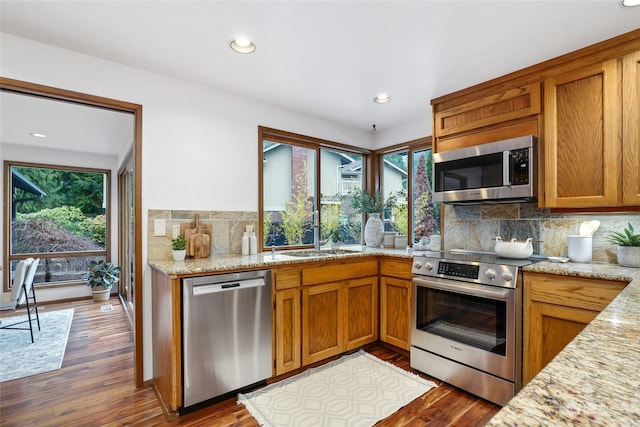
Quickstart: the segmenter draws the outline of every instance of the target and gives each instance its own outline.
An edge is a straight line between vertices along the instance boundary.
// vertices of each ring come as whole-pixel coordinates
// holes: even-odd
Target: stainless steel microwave
[[[433,154],[433,171],[434,183],[433,200],[437,202],[452,203],[469,203],[531,201],[537,198],[537,138],[530,135],[461,149],[442,152]]]

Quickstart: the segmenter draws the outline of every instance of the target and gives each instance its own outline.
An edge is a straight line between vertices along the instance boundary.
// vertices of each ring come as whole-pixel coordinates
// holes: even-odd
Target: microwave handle
[[[503,178],[503,186],[510,186],[511,184],[511,155],[510,151],[503,151],[503,160],[502,162],[503,170],[502,174]]]

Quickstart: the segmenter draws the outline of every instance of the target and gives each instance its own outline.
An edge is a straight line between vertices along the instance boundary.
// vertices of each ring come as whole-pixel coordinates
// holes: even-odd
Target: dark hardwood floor
[[[40,313],[71,307],[75,309],[67,347],[61,369],[47,373],[0,383],[0,426],[11,426],[217,426],[254,427],[258,425],[245,408],[231,399],[180,417],[164,415],[152,387],[136,389],[133,382],[133,335],[124,311],[118,300],[113,297],[109,302],[114,310],[102,313],[100,307],[106,303],[94,303],[90,300],[56,304],[40,303]],[[495,405],[425,375],[419,374],[436,382],[438,387],[429,391],[389,417],[379,422],[377,426],[483,426],[500,408]],[[365,350],[404,369],[411,370],[407,358],[377,344],[370,344]],[[0,317],[9,317],[20,313],[0,312]]]

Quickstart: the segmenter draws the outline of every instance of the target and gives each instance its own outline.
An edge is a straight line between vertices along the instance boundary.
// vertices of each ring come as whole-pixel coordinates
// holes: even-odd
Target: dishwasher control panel
[[[233,281],[221,283],[197,285],[198,286],[193,286],[193,295],[202,295],[220,292],[230,290],[234,290],[238,289],[255,287],[264,286],[265,282],[264,278],[257,278],[253,279],[246,279],[237,281]]]

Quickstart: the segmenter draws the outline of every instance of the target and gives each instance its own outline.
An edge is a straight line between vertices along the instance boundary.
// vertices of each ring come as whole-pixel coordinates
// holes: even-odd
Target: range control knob
[[[505,282],[509,282],[513,279],[513,275],[509,272],[503,272],[501,276],[502,278]]]
[[[433,264],[430,262],[426,262],[425,264],[425,268],[429,271],[433,270]]]
[[[488,279],[493,280],[495,279],[496,275],[496,271],[493,269],[490,268],[485,271],[485,275]]]
[[[422,268],[422,264],[419,262],[415,262],[414,264],[414,268],[418,270]]]

